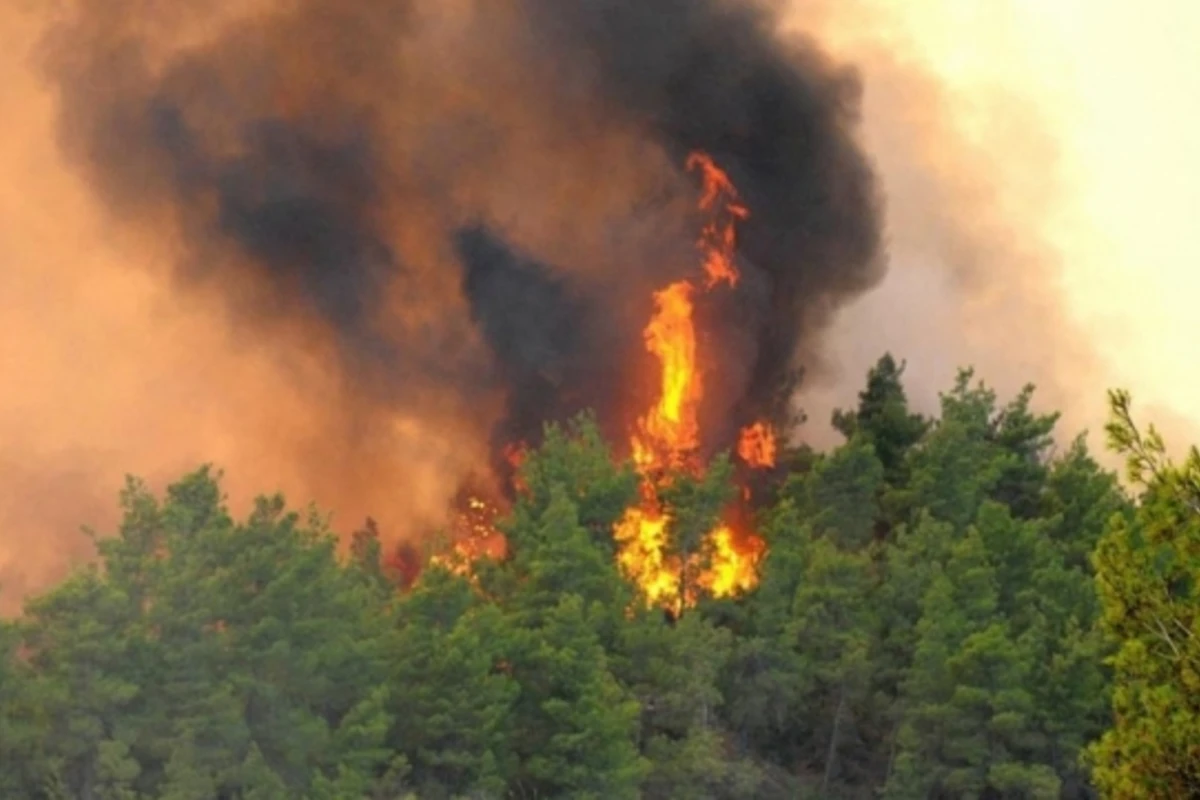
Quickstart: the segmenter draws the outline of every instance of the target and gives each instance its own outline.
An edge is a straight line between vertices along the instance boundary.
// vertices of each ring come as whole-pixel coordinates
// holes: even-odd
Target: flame
[[[483,558],[501,560],[507,555],[507,540],[496,524],[501,515],[501,507],[474,494],[465,498],[454,515],[449,533],[450,543],[446,551],[429,556],[429,564],[443,567],[458,575],[473,578],[473,564]],[[520,493],[528,490],[520,474],[520,468],[528,456],[528,447],[523,441],[507,444],[500,454],[513,470],[512,485]]]
[[[617,562],[639,586],[649,605],[664,605],[678,610],[680,573],[678,560],[667,557],[667,519],[653,498],[645,497],[642,505],[629,508],[615,529],[614,536],[620,546]]]
[[[499,514],[497,507],[478,497],[470,497],[454,521],[452,533],[452,544],[448,552],[437,554],[430,557],[430,563],[442,566],[454,573],[470,577],[473,563],[483,558],[502,559],[507,552],[507,542],[504,536],[495,526],[495,521]]]
[[[699,205],[700,210],[714,213],[713,217],[703,226],[697,245],[703,255],[703,265],[706,275],[706,288],[711,288],[721,281],[726,281],[731,287],[737,284],[739,274],[734,263],[734,253],[736,246],[736,224],[749,217],[749,210],[740,203],[736,189],[727,174],[720,169],[706,153],[697,152],[690,155],[686,162],[688,170],[699,170],[702,178],[702,193]]]
[[[765,550],[765,542],[755,536],[744,537],[744,541],[736,543],[732,527],[723,524],[710,534],[708,545],[713,549],[710,557],[713,567],[710,571],[701,575],[698,582],[714,596],[725,597],[748,591],[756,586],[758,579],[757,564]]]
[[[503,448],[503,456],[508,463],[515,469],[519,469],[526,459],[528,455],[528,447],[523,441],[516,443],[510,443]]]
[[[656,312],[645,331],[646,347],[661,361],[661,392],[659,400],[652,413],[643,418],[641,425],[646,439],[660,448],[669,458],[697,448],[699,436],[697,414],[702,388],[696,365],[696,339],[692,319],[693,305],[691,299],[693,288],[688,281],[680,281],[655,294]],[[635,445],[634,453],[640,452],[639,446]]]
[[[758,421],[742,430],[737,449],[739,457],[748,465],[754,468],[767,468],[775,466],[777,444],[774,433],[766,423]]]
[[[528,456],[528,447],[523,441],[515,444],[510,443],[504,447],[502,455],[512,470],[512,484],[518,493],[525,493],[528,489],[526,482],[521,476],[521,468]]]
[[[706,153],[694,153],[686,160],[688,170],[699,170],[703,185],[698,209],[711,215],[696,243],[702,254],[703,287],[687,279],[672,283],[654,294],[654,312],[644,331],[645,347],[660,362],[659,398],[639,420],[630,441],[633,462],[641,478],[639,502],[628,509],[613,530],[619,567],[638,585],[647,604],[680,612],[697,601],[700,590],[719,598],[751,590],[758,583],[757,568],[766,544],[753,533],[738,531],[727,521],[719,523],[705,538],[699,552],[682,555],[672,551],[670,536],[670,515],[659,499],[660,491],[678,470],[699,476],[703,468],[696,456],[700,440],[699,409],[704,394],[697,358],[697,339],[693,317],[695,292],[710,290],[723,281],[733,288],[740,277],[735,265],[736,224],[749,216],[729,178]],[[497,508],[474,496],[459,515],[456,540],[450,553],[433,557],[432,561],[469,576],[472,561],[484,556],[502,558],[507,550],[504,537],[495,527]],[[773,466],[777,449],[774,432],[760,421],[743,430],[738,445],[739,456],[753,469]],[[513,479],[516,490],[525,491],[518,472],[527,452],[524,443],[507,446],[503,456],[518,473]]]
[[[670,552],[669,516],[657,497],[668,470],[683,469],[698,473],[700,469],[694,455],[699,443],[698,409],[704,392],[697,364],[692,296],[698,287],[686,280],[671,284],[654,295],[655,312],[645,330],[646,349],[658,359],[661,372],[660,398],[639,422],[631,443],[634,464],[642,478],[640,504],[629,509],[614,529],[620,566],[639,586],[648,604],[665,606],[677,613],[696,602],[698,588],[720,598],[752,589],[757,580],[756,565],[764,548],[761,540],[751,534],[738,538],[728,524],[720,525],[706,537],[702,552],[683,556]],[[697,243],[703,254],[706,290],[723,281],[734,287],[739,277],[734,262],[737,222],[748,217],[747,209],[737,202],[737,191],[728,177],[705,153],[694,153],[687,159],[687,168],[700,170],[703,184],[699,207],[712,215]],[[769,444],[769,460],[774,459],[774,440],[765,425],[760,425],[763,448]],[[763,461],[743,457],[753,467]],[[686,576],[697,575],[691,583]]]

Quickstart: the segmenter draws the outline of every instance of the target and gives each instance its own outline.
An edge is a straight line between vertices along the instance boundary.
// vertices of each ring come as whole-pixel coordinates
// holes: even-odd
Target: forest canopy
[[[434,558],[413,581],[397,569],[373,527],[342,540],[320,512],[291,510],[280,495],[265,495],[240,519],[226,506],[217,470],[201,467],[158,494],[132,477],[121,493],[119,529],[97,538],[98,560],[27,603],[23,615],[0,626],[0,797],[141,800],[408,798],[993,798],[1186,797],[1200,791],[1200,454],[1175,465],[1155,430],[1138,431],[1127,393],[1111,394],[1110,446],[1129,460],[1128,489],[1090,454],[1082,437],[1058,447],[1057,415],[1035,411],[1032,387],[1004,399],[966,369],[943,395],[935,418],[915,413],[905,397],[902,365],[887,355],[872,369],[856,406],[833,415],[845,442],[825,453],[790,446],[760,483],[755,523],[767,546],[753,590],[734,597],[704,596],[677,615],[646,603],[617,563],[612,531],[638,488],[629,466],[616,460],[588,414],[553,426],[520,466],[523,490],[502,523],[508,554],[462,568]],[[689,548],[687,530],[712,527],[728,474],[714,467],[708,480],[672,494],[672,547]]]

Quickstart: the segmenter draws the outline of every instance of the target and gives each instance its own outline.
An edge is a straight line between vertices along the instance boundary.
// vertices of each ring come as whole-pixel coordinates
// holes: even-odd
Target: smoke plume
[[[186,296],[223,307],[233,341],[281,359],[315,358],[316,374],[293,365],[285,391],[336,403],[345,461],[390,459],[406,464],[435,456],[389,444],[388,428],[401,418],[459,449],[496,453],[506,442],[535,440],[542,424],[593,405],[611,434],[620,435],[652,386],[641,336],[654,288],[696,270],[696,181],[683,170],[687,154],[702,149],[728,172],[752,213],[741,232],[742,284],[703,316],[710,370],[722,378],[705,414],[717,422],[708,450],[725,447],[750,414],[771,414],[801,358],[819,367],[818,337],[834,310],[881,278],[879,204],[870,166],[855,138],[860,90],[855,72],[831,63],[810,40],[778,37],[776,16],[762,5],[721,0],[442,3],[390,0],[268,2],[249,12],[243,3],[145,7],[130,0],[84,0],[50,34],[45,69],[60,98],[59,143],[118,226],[168,242],[174,255],[166,278]]]
[[[705,452],[726,448],[748,420],[787,417],[798,368],[806,373],[799,401],[814,419],[799,435],[819,440],[830,405],[852,403],[866,366],[886,348],[909,360],[909,392],[927,408],[958,363],[975,363],[1005,390],[1033,378],[1071,413],[1100,386],[1065,317],[1045,221],[1058,200],[1056,158],[1046,123],[1018,97],[956,97],[919,57],[925,41],[894,34],[900,20],[924,28],[935,13],[871,0],[767,2],[739,0],[225,0],[169,4],[127,0],[67,0],[52,12],[41,3],[0,7],[0,88],[0,293],[0,433],[6,448],[0,463],[0,589],[6,599],[48,582],[86,551],[77,523],[111,524],[111,498],[125,470],[163,481],[205,460],[227,467],[232,501],[273,486],[334,511],[341,531],[373,515],[388,539],[417,538],[440,523],[459,489],[495,480],[506,444],[536,440],[542,424],[590,406],[618,443],[657,391],[657,366],[642,341],[655,289],[699,273],[697,179],[684,168],[688,153],[703,149],[730,175],[751,215],[739,227],[739,283],[695,298],[706,391],[701,427]],[[995,109],[985,124],[966,125],[967,107]],[[888,270],[884,275],[882,195],[886,190]]]

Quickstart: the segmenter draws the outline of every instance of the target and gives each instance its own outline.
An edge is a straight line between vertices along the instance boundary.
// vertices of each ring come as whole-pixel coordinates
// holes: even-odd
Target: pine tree
[[[46,686],[45,709],[60,722],[47,763],[57,764],[52,778],[74,795],[136,792],[182,798],[208,797],[239,788],[252,750],[292,794],[306,790],[317,776],[364,768],[362,750],[348,755],[335,746],[345,720],[360,726],[362,705],[385,678],[386,639],[392,623],[386,607],[358,570],[338,563],[335,540],[319,517],[287,513],[282,498],[262,498],[245,523],[235,523],[223,505],[218,480],[209,470],[201,470],[170,486],[161,504],[140,482],[130,481],[121,498],[126,513],[118,535],[99,544],[103,568],[90,568],[31,604],[23,643]]]
[[[1096,784],[1107,796],[1115,798],[1174,798],[1200,795],[1200,605],[1197,601],[1197,587],[1200,583],[1200,454],[1193,448],[1184,464],[1177,466],[1166,458],[1164,442],[1152,427],[1144,437],[1131,420],[1129,394],[1114,391],[1111,396],[1112,418],[1107,428],[1111,445],[1127,458],[1129,477],[1144,490],[1134,518],[1114,516],[1095,553],[1097,580],[1103,605],[1102,629],[1119,645],[1111,664],[1114,671],[1113,726],[1091,750]]]
[[[567,796],[584,798],[1005,797],[1173,797],[1195,793],[1198,634],[1193,593],[1200,550],[1200,454],[1177,467],[1162,456],[1161,439],[1133,428],[1125,395],[1114,396],[1113,443],[1129,456],[1142,492],[1135,508],[1079,439],[1057,456],[1050,446],[1056,416],[1034,412],[1031,388],[1004,404],[967,369],[943,396],[938,420],[910,411],[896,361],[885,357],[872,371],[856,410],[836,417],[848,441],[820,456],[800,447],[782,459],[752,523],[768,544],[757,588],[736,598],[704,598],[680,617],[641,607],[614,557],[613,526],[637,496],[638,476],[617,462],[589,414],[547,429],[543,446],[525,455],[511,513],[499,523],[510,544],[505,558],[474,562],[465,576],[437,564],[391,564],[373,524],[342,544],[321,514],[291,512],[278,495],[258,499],[248,516],[234,518],[212,469],[197,470],[158,495],[131,479],[121,496],[122,521],[114,536],[96,539],[100,559],[31,602],[16,624],[0,624],[0,796],[123,800],[279,797],[380,800]],[[691,566],[680,579],[695,591],[709,533],[731,498],[731,463],[719,457],[704,471],[668,475],[660,498],[669,514],[672,552]],[[1095,788],[1078,756],[1110,724],[1111,728],[1090,751]]]
[[[43,737],[52,724],[47,715],[46,691],[53,691],[53,683],[30,668],[19,656],[21,629],[19,624],[0,620],[0,797],[37,797],[47,779],[53,772],[53,766],[45,762]]]
[[[1042,509],[1043,488],[1048,475],[1047,456],[1053,445],[1052,435],[1060,414],[1037,415],[1031,410],[1031,402],[1036,388],[1031,384],[1025,386],[1016,398],[998,412],[992,421],[990,438],[1004,453],[1012,456],[1007,462],[991,494],[992,498],[1004,504],[1014,516],[1030,519],[1039,515]]]
[[[507,671],[519,687],[508,721],[508,743],[514,763],[508,785],[510,791],[542,796],[605,797],[634,797],[647,768],[634,740],[639,707],[631,693],[616,680],[609,666],[609,650],[632,596],[609,553],[581,523],[578,508],[567,492],[575,484],[568,473],[563,481],[548,485],[543,503],[535,496],[520,503],[507,529],[514,552],[491,582],[505,616],[495,635]]]
[[[858,436],[872,446],[884,469],[884,478],[890,486],[901,486],[907,483],[907,454],[926,434],[930,423],[920,415],[911,412],[902,380],[905,367],[905,363],[897,363],[891,354],[885,354],[868,373],[866,388],[860,393],[858,409],[851,411],[837,410],[833,416],[833,426],[849,440]]]
[[[870,723],[870,691],[877,624],[868,603],[871,583],[870,562],[866,554],[841,552],[826,538],[814,542],[805,574],[794,597],[791,618],[782,635],[795,654],[796,703],[807,718],[805,737],[809,767],[821,774],[821,794],[830,792],[831,782],[860,780],[868,766],[861,743]]]
[[[826,536],[846,550],[862,550],[870,543],[882,515],[879,500],[884,490],[884,467],[875,454],[874,448],[864,438],[856,437],[817,462],[812,471],[787,487],[802,515],[816,534]]]
[[[513,619],[508,641],[513,675],[521,690],[514,707],[509,740],[520,763],[512,787],[516,792],[541,796],[568,796],[582,798],[635,798],[648,765],[639,757],[634,738],[639,707],[635,699],[617,682],[609,670],[608,659],[579,595],[567,595],[552,607],[541,609],[534,619],[523,613]]]
[[[545,430],[543,443],[538,449],[528,454],[518,470],[517,481],[523,490],[526,506],[535,515],[543,512],[552,501],[554,492],[561,491],[575,504],[579,522],[587,531],[594,542],[607,552],[612,553],[612,528],[637,496],[638,478],[631,465],[616,463],[609,447],[600,434],[594,415],[585,412],[572,419],[567,425],[549,424]]]
[[[502,793],[513,767],[508,756],[508,716],[518,688],[503,666],[506,628],[498,609],[477,603],[466,580],[439,568],[428,569],[401,607],[401,633],[395,649],[391,679],[394,724],[389,741],[411,767],[410,781],[423,798],[464,796],[473,792]]]
[[[999,450],[991,440],[992,418],[995,413],[996,394],[982,383],[972,386],[974,372],[964,369],[959,374],[953,389],[941,396],[942,414],[936,425],[925,440],[910,455],[911,478],[906,500],[909,507],[929,514],[939,520],[950,523],[959,531],[963,531],[974,519],[979,507],[996,489],[1001,479],[1016,461],[1016,456]]]
[[[675,624],[666,624],[659,613],[640,611],[623,627],[621,643],[613,657],[613,672],[639,702],[641,710],[637,737],[641,752],[652,766],[641,787],[642,796],[651,798],[719,796],[740,778],[739,766],[727,760],[719,723],[723,697],[717,682],[729,656],[732,637],[728,630],[717,628],[700,614],[686,614]]]
[[[888,796],[978,796],[986,790],[1032,797],[1057,798],[1061,782],[1049,766],[1023,761],[1019,743],[1034,711],[1029,690],[1030,655],[1013,640],[999,608],[999,586],[982,538],[974,529],[955,546],[944,568],[937,573],[924,598],[913,665],[905,681],[896,762],[887,785]]]
[[[142,691],[129,668],[136,654],[131,652],[138,625],[124,596],[104,582],[97,568],[91,566],[62,584],[54,593],[31,602],[27,608],[25,645],[30,651],[30,666],[38,673],[32,688],[42,706],[39,716],[47,724],[42,733],[45,746],[39,785],[57,784],[72,796],[95,796],[114,776],[123,783],[138,770],[129,760],[123,744],[134,733],[123,724]]]

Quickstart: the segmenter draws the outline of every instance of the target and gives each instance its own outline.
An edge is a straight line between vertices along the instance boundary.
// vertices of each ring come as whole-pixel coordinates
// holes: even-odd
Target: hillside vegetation
[[[468,578],[435,563],[406,587],[371,529],[343,549],[321,514],[290,511],[280,496],[263,497],[244,520],[230,516],[215,471],[201,468],[157,495],[132,478],[120,497],[124,517],[116,533],[98,537],[99,562],[28,602],[23,616],[0,627],[0,797],[135,800],[410,798],[1089,798],[1179,798],[1200,795],[1200,457],[1173,466],[1156,434],[1136,430],[1125,394],[1112,395],[1111,444],[1131,460],[1133,495],[1093,459],[1082,440],[1055,447],[1056,418],[1031,409],[1032,389],[1003,400],[966,370],[942,397],[937,419],[915,415],[904,397],[901,366],[887,356],[871,371],[857,407],[834,416],[845,443],[825,454],[792,448],[765,485],[757,527],[769,546],[756,590],[736,599],[703,599],[677,617],[646,606],[617,567],[611,529],[637,493],[637,477],[614,459],[589,416],[547,429],[544,443],[522,465],[523,494],[502,526],[511,546],[506,561],[475,563]],[[705,480],[679,479],[670,496],[676,550],[691,553],[729,494],[718,468]]]

